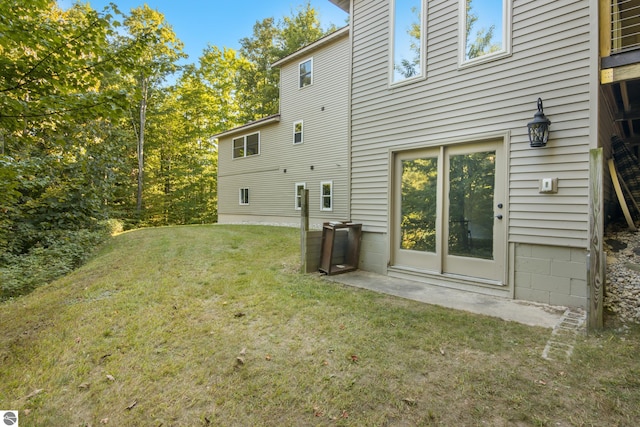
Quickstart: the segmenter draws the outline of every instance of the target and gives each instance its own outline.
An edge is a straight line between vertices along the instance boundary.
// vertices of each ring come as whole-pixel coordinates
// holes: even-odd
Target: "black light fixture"
[[[538,97],[537,104],[537,110],[532,121],[527,124],[528,130],[528,134],[531,147],[545,147],[547,143],[549,135],[549,127],[551,123],[549,119],[544,115],[543,108],[542,99]]]

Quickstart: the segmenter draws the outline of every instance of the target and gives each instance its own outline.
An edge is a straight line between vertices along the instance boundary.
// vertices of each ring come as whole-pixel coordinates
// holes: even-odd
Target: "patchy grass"
[[[77,271],[27,296],[0,304],[0,409],[18,409],[23,426],[75,425],[161,426],[236,425],[294,426],[307,425],[484,425],[499,426],[640,425],[639,328],[579,338],[570,363],[546,361],[540,356],[551,331],[409,301],[323,281],[315,275],[298,275],[298,233],[295,229],[219,225],[145,229],[118,235],[100,250],[97,257]]]

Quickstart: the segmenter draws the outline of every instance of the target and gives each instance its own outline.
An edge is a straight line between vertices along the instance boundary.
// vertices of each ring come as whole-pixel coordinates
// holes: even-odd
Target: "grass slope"
[[[540,357],[551,331],[418,303],[325,282],[314,275],[298,275],[298,231],[285,228],[216,225],[145,229],[118,235],[85,267],[27,296],[0,305],[0,409],[19,409],[21,426],[81,425],[154,426],[413,425],[550,425],[640,425],[639,329],[580,338],[571,362],[550,362]]]

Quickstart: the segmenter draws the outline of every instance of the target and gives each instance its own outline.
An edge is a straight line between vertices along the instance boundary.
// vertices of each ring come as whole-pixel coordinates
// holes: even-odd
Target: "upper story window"
[[[259,132],[247,135],[237,138],[233,139],[233,159],[241,158],[259,154],[260,152],[260,136]]]
[[[390,0],[392,13],[392,43],[391,48],[392,62],[391,79],[392,83],[400,82],[412,78],[422,76],[424,69],[424,52],[423,48],[424,44],[425,22],[424,17],[425,15],[424,0]]]
[[[460,64],[481,62],[510,54],[511,39],[511,0],[459,0],[460,14]]]
[[[313,83],[312,75],[313,69],[313,59],[311,58],[299,64],[299,89],[310,85]]]
[[[293,124],[293,143],[295,144],[299,144],[303,142],[303,123],[302,121],[298,121]]]

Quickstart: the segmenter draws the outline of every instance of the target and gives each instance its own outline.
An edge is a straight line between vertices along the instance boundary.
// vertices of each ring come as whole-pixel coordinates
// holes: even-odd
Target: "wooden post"
[[[301,256],[301,271],[303,274],[307,272],[307,235],[309,228],[309,209],[308,204],[309,194],[309,190],[305,189],[301,191],[301,224],[300,228],[301,236],[300,234]]]
[[[587,261],[587,280],[588,292],[587,325],[589,331],[602,329],[604,325],[603,316],[603,303],[605,276],[605,254],[603,248],[603,216],[602,212],[603,200],[603,148],[590,149],[590,161],[589,180],[590,184],[589,239],[589,253]]]
[[[600,54],[601,57],[607,57],[611,55],[612,36],[611,38],[612,24],[611,0],[599,0],[599,14]]]

